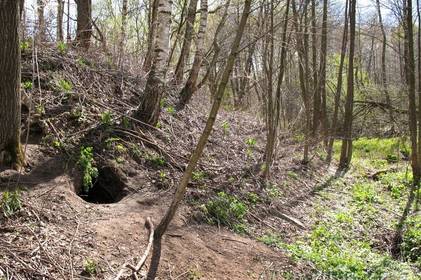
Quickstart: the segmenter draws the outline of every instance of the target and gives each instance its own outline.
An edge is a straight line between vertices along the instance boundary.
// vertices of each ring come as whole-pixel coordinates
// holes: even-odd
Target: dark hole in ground
[[[127,187],[124,178],[112,167],[107,166],[99,170],[98,176],[94,182],[93,186],[87,193],[82,190],[79,194],[80,197],[86,201],[91,203],[102,204],[108,204],[115,203],[119,201],[127,195]]]

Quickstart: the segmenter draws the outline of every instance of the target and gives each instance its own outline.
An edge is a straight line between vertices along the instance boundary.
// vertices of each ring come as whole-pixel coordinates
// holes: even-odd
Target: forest
[[[421,0],[0,0],[0,280],[45,279],[262,279],[298,279],[421,280]]]

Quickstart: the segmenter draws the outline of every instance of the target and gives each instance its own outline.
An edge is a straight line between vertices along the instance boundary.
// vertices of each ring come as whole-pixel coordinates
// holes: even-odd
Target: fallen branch
[[[389,168],[391,169],[380,170],[375,172],[371,174],[369,174],[368,173],[367,178],[374,180],[378,180],[380,175],[385,174],[391,172],[396,172],[397,170],[397,168]]]
[[[150,217],[147,217],[145,224],[145,226],[149,231],[149,237],[147,246],[144,252],[136,266],[134,266],[128,263],[125,263],[115,278],[115,280],[119,280],[122,275],[123,274],[125,269],[128,268],[132,270],[132,275],[134,279],[137,279],[136,273],[138,273],[141,269],[145,263],[151,249],[153,242],[154,238],[154,227]]]
[[[295,218],[281,212],[277,209],[273,208],[269,210],[271,214],[278,218],[282,219],[304,230],[306,227],[302,222]]]

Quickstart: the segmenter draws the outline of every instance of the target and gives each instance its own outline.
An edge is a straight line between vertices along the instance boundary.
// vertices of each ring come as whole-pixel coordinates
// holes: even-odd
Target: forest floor
[[[196,96],[189,107],[181,112],[174,111],[174,93],[169,93],[162,103],[162,117],[157,128],[142,129],[130,116],[140,98],[144,77],[125,75],[123,81],[118,73],[78,56],[47,50],[38,56],[40,72],[32,82],[32,60],[24,52],[23,81],[25,96],[23,110],[25,128],[30,115],[30,129],[23,132],[28,166],[22,173],[0,168],[3,215],[0,219],[0,279],[113,279],[125,262],[135,263],[147,246],[148,232],[144,225],[148,216],[156,225],[171,201],[173,192],[204,125],[210,102],[204,96]],[[228,110],[228,106],[219,114],[214,130],[190,185],[186,198],[163,240],[161,260],[158,275],[160,279],[420,279],[420,249],[421,223],[418,215],[411,215],[405,225],[404,246],[399,257],[392,257],[391,248],[393,234],[406,202],[410,180],[405,143],[398,139],[361,139],[355,142],[353,167],[347,173],[337,174],[335,163],[328,167],[324,162],[324,150],[314,147],[312,161],[307,166],[301,165],[302,147],[298,136],[282,133],[270,182],[263,184],[258,175],[264,148],[264,125],[255,114]],[[83,181],[87,174],[93,177],[93,186],[88,193],[84,191]],[[91,163],[98,169],[98,176],[93,175]],[[145,278],[148,262],[139,276]]]

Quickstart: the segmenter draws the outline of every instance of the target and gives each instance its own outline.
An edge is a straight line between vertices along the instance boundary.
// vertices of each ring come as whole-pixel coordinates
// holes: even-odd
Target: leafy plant
[[[31,47],[31,41],[27,40],[25,40],[20,43],[20,48],[22,52],[24,52],[28,51]]]
[[[283,244],[281,237],[279,235],[272,233],[267,233],[257,238],[258,241],[260,241],[269,246],[272,246],[281,248]]]
[[[258,194],[257,194],[253,192],[249,192],[247,196],[247,200],[252,204],[254,205],[260,202],[261,200]]]
[[[166,111],[170,114],[175,114],[176,112],[175,108],[172,106],[168,106],[166,109]]]
[[[57,47],[58,51],[62,54],[65,54],[67,52],[68,48],[67,44],[61,41],[57,43]]]
[[[22,83],[22,87],[26,90],[31,90],[33,89],[33,85],[32,81],[26,81]]]
[[[354,201],[358,202],[359,203],[371,203],[379,201],[372,183],[361,182],[356,184],[355,184],[352,190],[352,194]]]
[[[93,276],[97,274],[97,264],[94,260],[90,259],[86,259],[84,263],[84,272],[90,276]]]
[[[230,129],[230,125],[229,125],[228,121],[225,120],[225,122],[224,120],[221,126],[223,130],[225,136],[226,135],[228,134]]]
[[[202,171],[193,171],[192,176],[192,180],[195,181],[199,181],[203,180],[206,176],[206,173]]]
[[[56,149],[61,149],[63,146],[61,141],[57,139],[54,139],[52,142],[52,146]]]
[[[246,141],[247,149],[246,151],[247,157],[251,157],[253,152],[253,148],[255,147],[257,143],[256,139],[252,138],[248,138]]]
[[[210,223],[215,224],[215,223],[224,225],[229,227],[233,229],[237,228],[238,229],[242,227],[237,224],[244,224],[244,218],[248,211],[248,209],[246,205],[235,197],[224,192],[219,192],[215,198],[207,202],[204,208],[206,214]]]
[[[101,123],[106,126],[111,126],[113,123],[112,118],[113,116],[111,112],[107,111],[103,112],[102,111],[100,118],[101,116]]]
[[[415,215],[407,219],[405,223],[404,232],[403,232],[401,248],[402,255],[407,259],[418,264],[421,269],[421,215]]]
[[[269,197],[272,198],[278,198],[281,194],[281,192],[278,186],[274,184],[269,184],[266,189],[266,191]]]
[[[98,178],[98,170],[94,165],[93,148],[91,147],[82,147],[80,154],[78,163],[81,167],[83,172],[83,188],[85,192],[88,192],[89,190],[93,185],[93,181],[97,176]]]
[[[124,128],[129,128],[130,126],[130,121],[128,117],[124,116],[122,117],[122,121],[121,123]]]
[[[58,82],[58,86],[60,90],[66,93],[70,93],[72,91],[73,87],[70,81],[68,81],[64,79],[60,79]]]
[[[36,104],[38,105],[35,105],[35,113],[39,115],[44,115],[45,113],[45,109],[44,105],[40,104]]]
[[[297,180],[299,178],[298,174],[293,171],[289,171],[288,170],[287,175],[289,178]]]
[[[157,167],[161,167],[165,165],[166,163],[165,158],[161,157],[163,156],[153,154],[151,155],[148,154],[146,157],[146,160],[152,164],[153,166]]]
[[[17,212],[22,208],[22,205],[20,195],[20,191],[16,190],[12,192],[7,191],[3,192],[2,198],[1,201],[1,205],[0,203],[3,213],[4,217],[9,217],[16,213]]]
[[[165,181],[167,178],[167,176],[165,172],[164,171],[160,171],[159,173],[159,177],[161,181]]]

